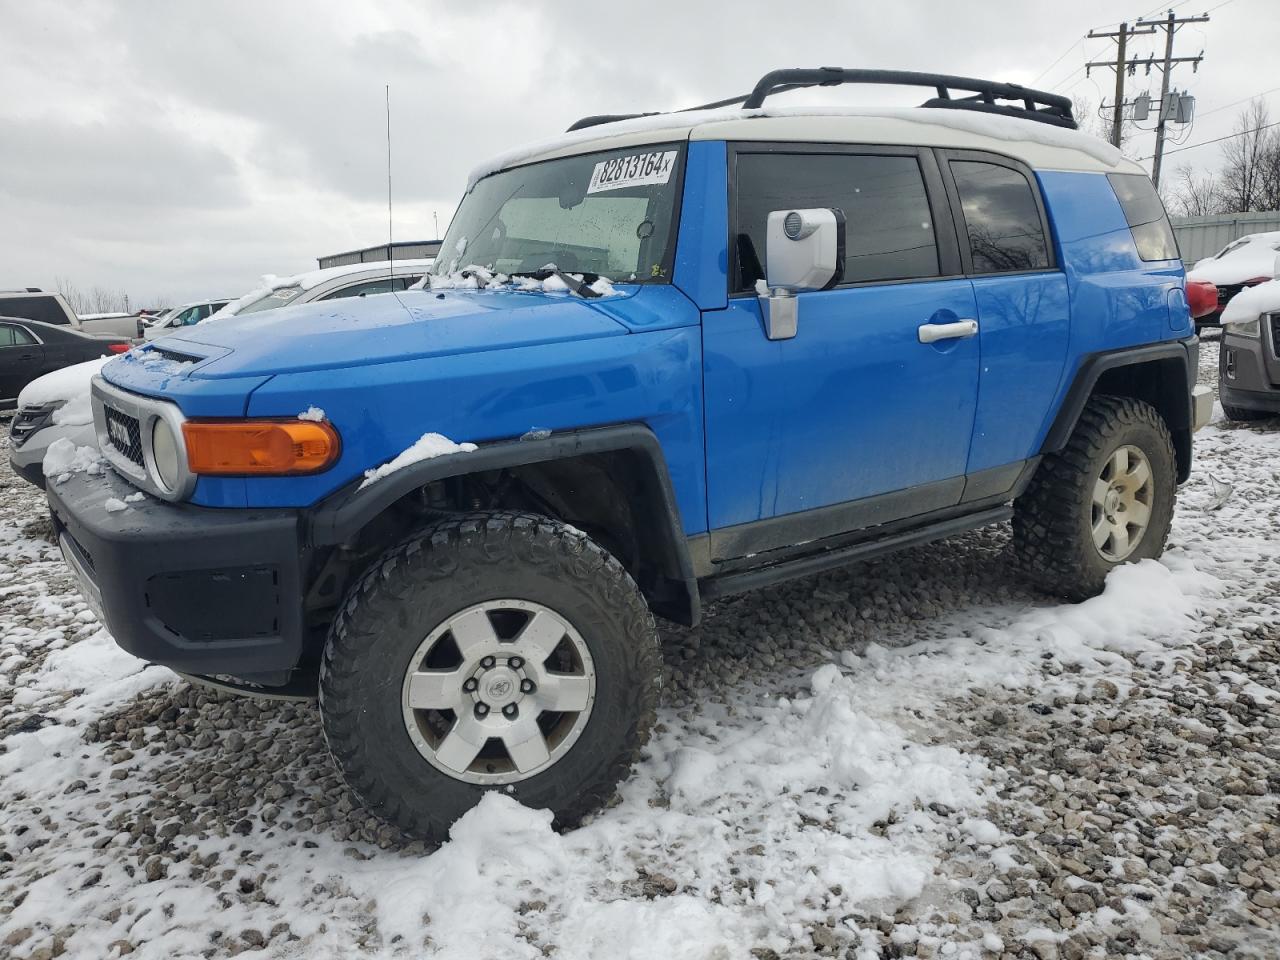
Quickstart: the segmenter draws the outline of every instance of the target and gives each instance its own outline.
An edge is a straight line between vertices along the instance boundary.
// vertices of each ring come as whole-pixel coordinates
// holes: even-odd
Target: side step
[[[817,573],[853,562],[869,559],[910,547],[921,545],[974,529],[1011,519],[1013,508],[1006,504],[983,511],[941,521],[878,539],[856,543],[750,570],[705,578],[699,582],[700,597],[706,601]]]

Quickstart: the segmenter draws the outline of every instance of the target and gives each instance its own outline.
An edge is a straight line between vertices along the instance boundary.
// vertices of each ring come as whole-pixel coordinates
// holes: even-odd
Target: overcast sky
[[[1085,32],[1165,9],[1100,0],[1024,0],[1016,4],[972,0],[647,2],[619,4],[565,0],[462,4],[413,0],[203,2],[127,0],[112,3],[0,0],[0,287],[53,286],[55,278],[129,292],[135,304],[242,294],[264,273],[286,274],[314,267],[316,256],[385,241],[387,231],[384,85],[391,84],[395,238],[425,239],[446,228],[471,167],[491,154],[557,133],[582,114],[677,108],[744,92],[773,67],[831,65],[939,71],[1036,85],[1097,102],[1110,99],[1114,75],[1106,69],[1084,78],[1083,62],[1115,55],[1111,40],[1083,40]],[[1198,97],[1199,119],[1178,137],[1191,144],[1229,134],[1240,100],[1280,85],[1280,2],[1276,0],[1181,0],[1177,14],[1211,12],[1212,22],[1182,29],[1176,52],[1207,55],[1198,74],[1181,66],[1173,79]],[[875,89],[824,96],[824,102],[906,103],[919,94]],[[1216,166],[1219,146],[1211,145],[1168,156],[1167,171],[1184,162]],[[1130,91],[1160,90],[1156,73],[1131,79]],[[1150,155],[1150,134],[1128,148],[1136,158]],[[1151,52],[1163,36],[1137,38],[1137,52]],[[1280,119],[1280,89],[1265,98]],[[815,94],[799,92],[784,101],[798,104]]]

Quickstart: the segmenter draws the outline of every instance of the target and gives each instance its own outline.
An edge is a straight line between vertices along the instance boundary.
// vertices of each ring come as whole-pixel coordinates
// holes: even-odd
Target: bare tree
[[[1237,115],[1233,136],[1222,146],[1224,164],[1220,178],[1221,192],[1226,212],[1248,212],[1268,209],[1266,204],[1265,189],[1268,153],[1274,152],[1276,137],[1270,130],[1264,129],[1269,123],[1269,111],[1263,99],[1255,99]]]
[[[1176,169],[1176,179],[1168,191],[1168,207],[1175,216],[1206,216],[1224,212],[1224,205],[1217,177],[1209,172],[1199,173],[1187,164]]]
[[[1112,129],[1112,121],[1109,113],[1105,117],[1102,111],[1094,106],[1090,100],[1078,95],[1072,98],[1073,111],[1078,127],[1081,131],[1095,136],[1110,143]],[[1127,124],[1121,123],[1121,147],[1122,153],[1129,138]]]
[[[64,298],[72,309],[78,314],[121,312],[126,313],[131,312],[129,295],[123,291],[113,291],[96,286],[87,291],[83,290],[66,276],[54,276],[54,287]]]

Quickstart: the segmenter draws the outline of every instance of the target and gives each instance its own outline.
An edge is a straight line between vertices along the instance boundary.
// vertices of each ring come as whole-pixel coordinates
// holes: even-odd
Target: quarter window
[[[846,218],[846,253],[844,283],[938,277],[940,270],[933,222],[919,164],[915,157],[816,153],[810,154],[740,154],[735,169],[736,264],[735,291],[750,291],[764,274],[767,217],[774,210],[835,207],[842,210]]]
[[[955,160],[950,164],[965,220],[973,273],[993,273],[1044,269],[1049,266],[1048,246],[1038,205],[1030,183],[1022,173],[1011,168],[987,162]]]
[[[1179,255],[1175,237],[1160,198],[1150,180],[1144,174],[1109,174],[1108,178],[1123,210],[1141,260],[1152,261],[1177,259]]]

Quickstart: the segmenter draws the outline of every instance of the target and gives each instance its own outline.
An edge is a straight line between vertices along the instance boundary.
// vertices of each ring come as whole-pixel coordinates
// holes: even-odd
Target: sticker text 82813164
[[[669,181],[677,153],[673,151],[642,153],[605,160],[596,164],[587,190],[588,194],[647,184],[664,184]]]

